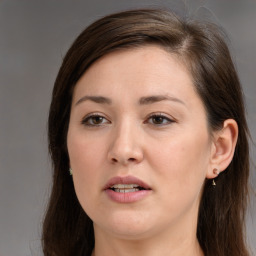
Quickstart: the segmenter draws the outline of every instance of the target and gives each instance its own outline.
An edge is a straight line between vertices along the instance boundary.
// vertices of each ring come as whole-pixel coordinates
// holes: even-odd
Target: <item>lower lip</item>
[[[106,189],[105,191],[109,198],[114,201],[120,203],[132,203],[141,200],[147,196],[151,193],[151,190],[140,190],[140,191],[124,193],[120,192],[116,192],[110,189]]]

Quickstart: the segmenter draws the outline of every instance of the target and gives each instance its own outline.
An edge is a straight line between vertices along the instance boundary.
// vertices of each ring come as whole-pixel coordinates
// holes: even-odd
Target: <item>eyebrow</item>
[[[162,101],[173,101],[179,103],[180,103],[186,106],[186,104],[181,100],[175,97],[167,95],[151,95],[153,96],[141,97],[139,100],[139,105],[147,105],[155,103]],[[83,97],[77,101],[75,105],[78,105],[83,102],[88,100],[97,103],[102,104],[106,104],[110,105],[112,102],[113,101],[109,98],[101,96],[85,96]]]
[[[144,97],[140,98],[139,103],[141,105],[146,105],[151,104],[162,101],[172,101],[183,104],[184,105],[186,105],[183,101],[175,97],[167,95],[156,95],[152,96]]]
[[[83,102],[88,100],[92,101],[96,103],[102,104],[106,104],[110,105],[112,103],[111,99],[101,96],[85,96],[83,97],[77,101],[75,105],[77,105]]]

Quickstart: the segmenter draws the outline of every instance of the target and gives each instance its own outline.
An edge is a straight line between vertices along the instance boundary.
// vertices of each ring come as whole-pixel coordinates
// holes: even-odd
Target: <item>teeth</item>
[[[116,192],[123,193],[128,193],[135,192],[140,190],[139,187],[139,185],[137,184],[116,184],[112,186],[111,189],[112,189]]]
[[[115,192],[124,193],[135,192],[140,190],[138,188],[128,189],[119,189],[118,188],[114,189]]]
[[[140,186],[137,184],[116,184],[114,185],[110,188],[119,189],[127,189],[125,190],[129,189],[132,189],[137,188]]]

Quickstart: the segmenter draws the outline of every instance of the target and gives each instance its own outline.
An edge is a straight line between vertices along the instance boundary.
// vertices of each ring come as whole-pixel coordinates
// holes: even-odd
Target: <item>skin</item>
[[[93,255],[99,256],[112,255],[151,255],[203,255],[196,237],[197,217],[202,187],[206,178],[215,178],[214,168],[224,170],[232,159],[237,135],[237,126],[233,120],[226,120],[222,130],[212,136],[209,132],[205,110],[201,100],[195,91],[190,73],[177,57],[156,46],[146,46],[141,48],[114,52],[103,57],[92,65],[79,80],[74,90],[67,141],[68,150],[76,193],[82,207],[94,223],[95,239],[95,248]],[[112,177],[130,175],[136,177],[148,184],[152,189],[149,195],[138,201],[130,203],[117,203],[109,198],[103,188]],[[158,101],[143,102],[141,98],[160,95],[171,98]],[[110,99],[104,102],[90,98],[92,96],[100,96]],[[94,113],[101,117],[89,117]]]

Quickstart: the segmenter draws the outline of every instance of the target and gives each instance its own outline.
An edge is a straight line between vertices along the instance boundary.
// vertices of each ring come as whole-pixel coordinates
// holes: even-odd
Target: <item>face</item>
[[[78,82],[74,90],[67,142],[75,189],[79,201],[84,210],[93,221],[96,234],[102,232],[124,238],[131,238],[147,237],[166,232],[184,232],[188,229],[196,228],[197,216],[201,190],[210,164],[211,141],[207,126],[206,114],[201,100],[195,91],[190,74],[186,68],[177,57],[156,46],[146,46],[141,48],[114,52],[101,58],[88,69]]]

